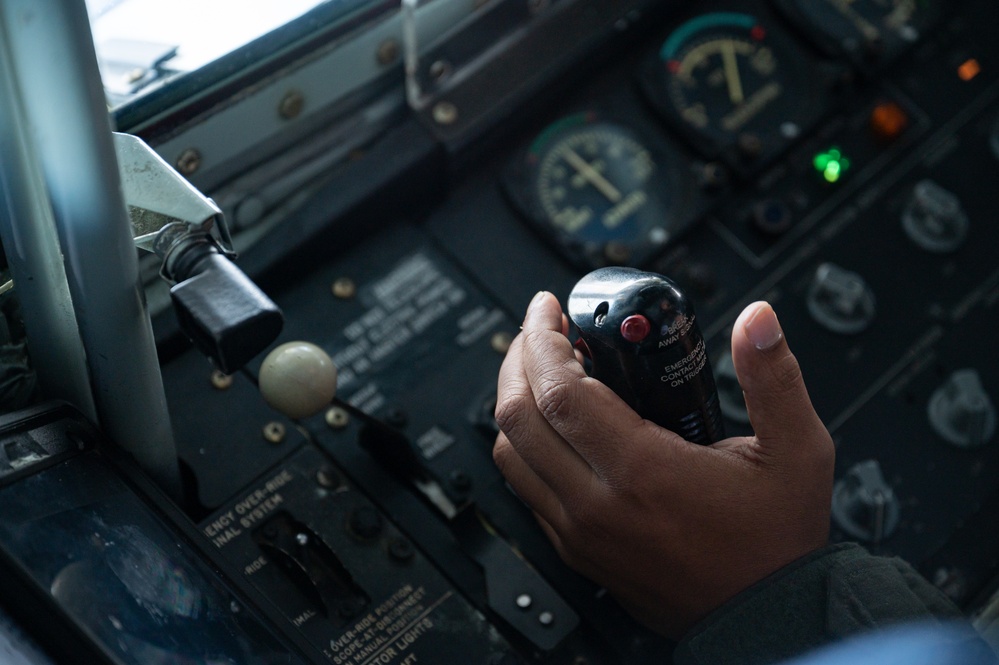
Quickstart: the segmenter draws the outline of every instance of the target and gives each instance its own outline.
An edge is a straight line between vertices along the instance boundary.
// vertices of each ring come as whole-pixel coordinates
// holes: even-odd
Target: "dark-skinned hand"
[[[587,376],[567,336],[567,323],[556,297],[542,291],[529,306],[521,334],[515,339],[499,373],[496,418],[501,431],[494,448],[494,459],[513,489],[531,508],[563,560],[576,571],[606,588],[635,618],[668,637],[679,638],[698,621],[743,590],[799,558],[827,544],[834,457],[832,439],[812,407],[796,359],[790,351],[773,310],[766,302],[749,305],[737,319],[732,336],[733,360],[756,436],[729,438],[709,446],[695,445],[639,416],[603,383]]]

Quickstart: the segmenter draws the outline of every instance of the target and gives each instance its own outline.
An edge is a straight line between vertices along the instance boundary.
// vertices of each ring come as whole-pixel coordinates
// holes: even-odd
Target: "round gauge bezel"
[[[652,106],[693,148],[709,159],[721,159],[742,173],[752,172],[765,165],[804,135],[820,120],[829,104],[826,84],[829,73],[820,70],[816,61],[808,55],[782,30],[767,18],[736,12],[708,12],[694,17],[676,26],[647,58],[641,72],[641,86]],[[692,45],[701,47],[727,37],[745,42],[752,40],[765,45],[773,55],[776,79],[782,86],[779,96],[736,131],[718,131],[715,127],[701,128],[685,117],[686,109],[678,107],[674,91],[677,61],[682,59],[671,56],[689,53]]]
[[[587,269],[614,264],[641,265],[660,252],[664,246],[692,222],[697,210],[697,189],[685,167],[690,161],[665,141],[624,123],[592,113],[581,113],[564,117],[543,129],[504,175],[504,189],[514,206],[564,256],[573,264]],[[621,236],[588,233],[585,226],[602,223],[595,218],[575,231],[559,226],[551,215],[542,193],[543,168],[551,155],[578,135],[596,132],[599,136],[615,135],[647,152],[652,167],[642,187],[621,194],[626,197],[632,191],[643,191],[648,200],[642,207],[645,217],[655,216],[654,210],[663,211],[656,217],[663,219],[664,237],[653,239],[652,222],[639,222],[636,228],[633,214],[626,216],[617,226]],[[623,248],[624,254],[614,258]]]

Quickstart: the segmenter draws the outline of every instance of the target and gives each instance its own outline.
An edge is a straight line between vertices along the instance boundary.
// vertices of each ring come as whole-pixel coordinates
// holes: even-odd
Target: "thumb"
[[[779,322],[771,306],[765,302],[756,302],[746,307],[738,318],[734,327],[731,341],[733,361],[739,383],[743,390],[751,422],[761,450],[779,454],[785,450],[799,449],[803,446],[821,446],[830,444],[830,437],[811,404],[798,363],[788,346]]]

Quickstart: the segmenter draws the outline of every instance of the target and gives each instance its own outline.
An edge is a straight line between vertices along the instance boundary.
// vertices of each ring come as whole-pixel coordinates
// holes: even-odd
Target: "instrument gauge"
[[[823,95],[814,74],[789,40],[774,27],[747,13],[717,12],[702,15],[683,23],[668,36],[642,73],[643,87],[654,106],[700,150],[710,157],[722,154],[742,170],[751,170],[779,152],[816,121],[821,112]]]
[[[844,55],[863,69],[875,64],[891,61],[917,40],[922,34],[939,16],[942,4],[941,0],[777,0],[777,4],[788,16],[815,39],[830,55]]]
[[[598,119],[592,114],[578,114],[558,121],[541,132],[506,179],[507,190],[511,198],[530,221],[575,263],[587,267],[617,264],[638,265],[656,253],[689,221],[689,200],[693,198],[679,166],[686,162],[659,141],[655,146],[624,125]]]

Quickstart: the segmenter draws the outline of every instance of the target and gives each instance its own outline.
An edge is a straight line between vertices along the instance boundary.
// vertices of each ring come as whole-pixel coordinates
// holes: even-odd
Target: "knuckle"
[[[571,392],[569,384],[549,378],[544,380],[536,400],[538,407],[546,419],[551,422],[560,419],[565,413],[570,402]]]
[[[534,408],[533,399],[522,391],[506,393],[498,399],[494,415],[496,423],[500,430],[508,434],[515,431],[521,427],[525,420],[527,409]]]

